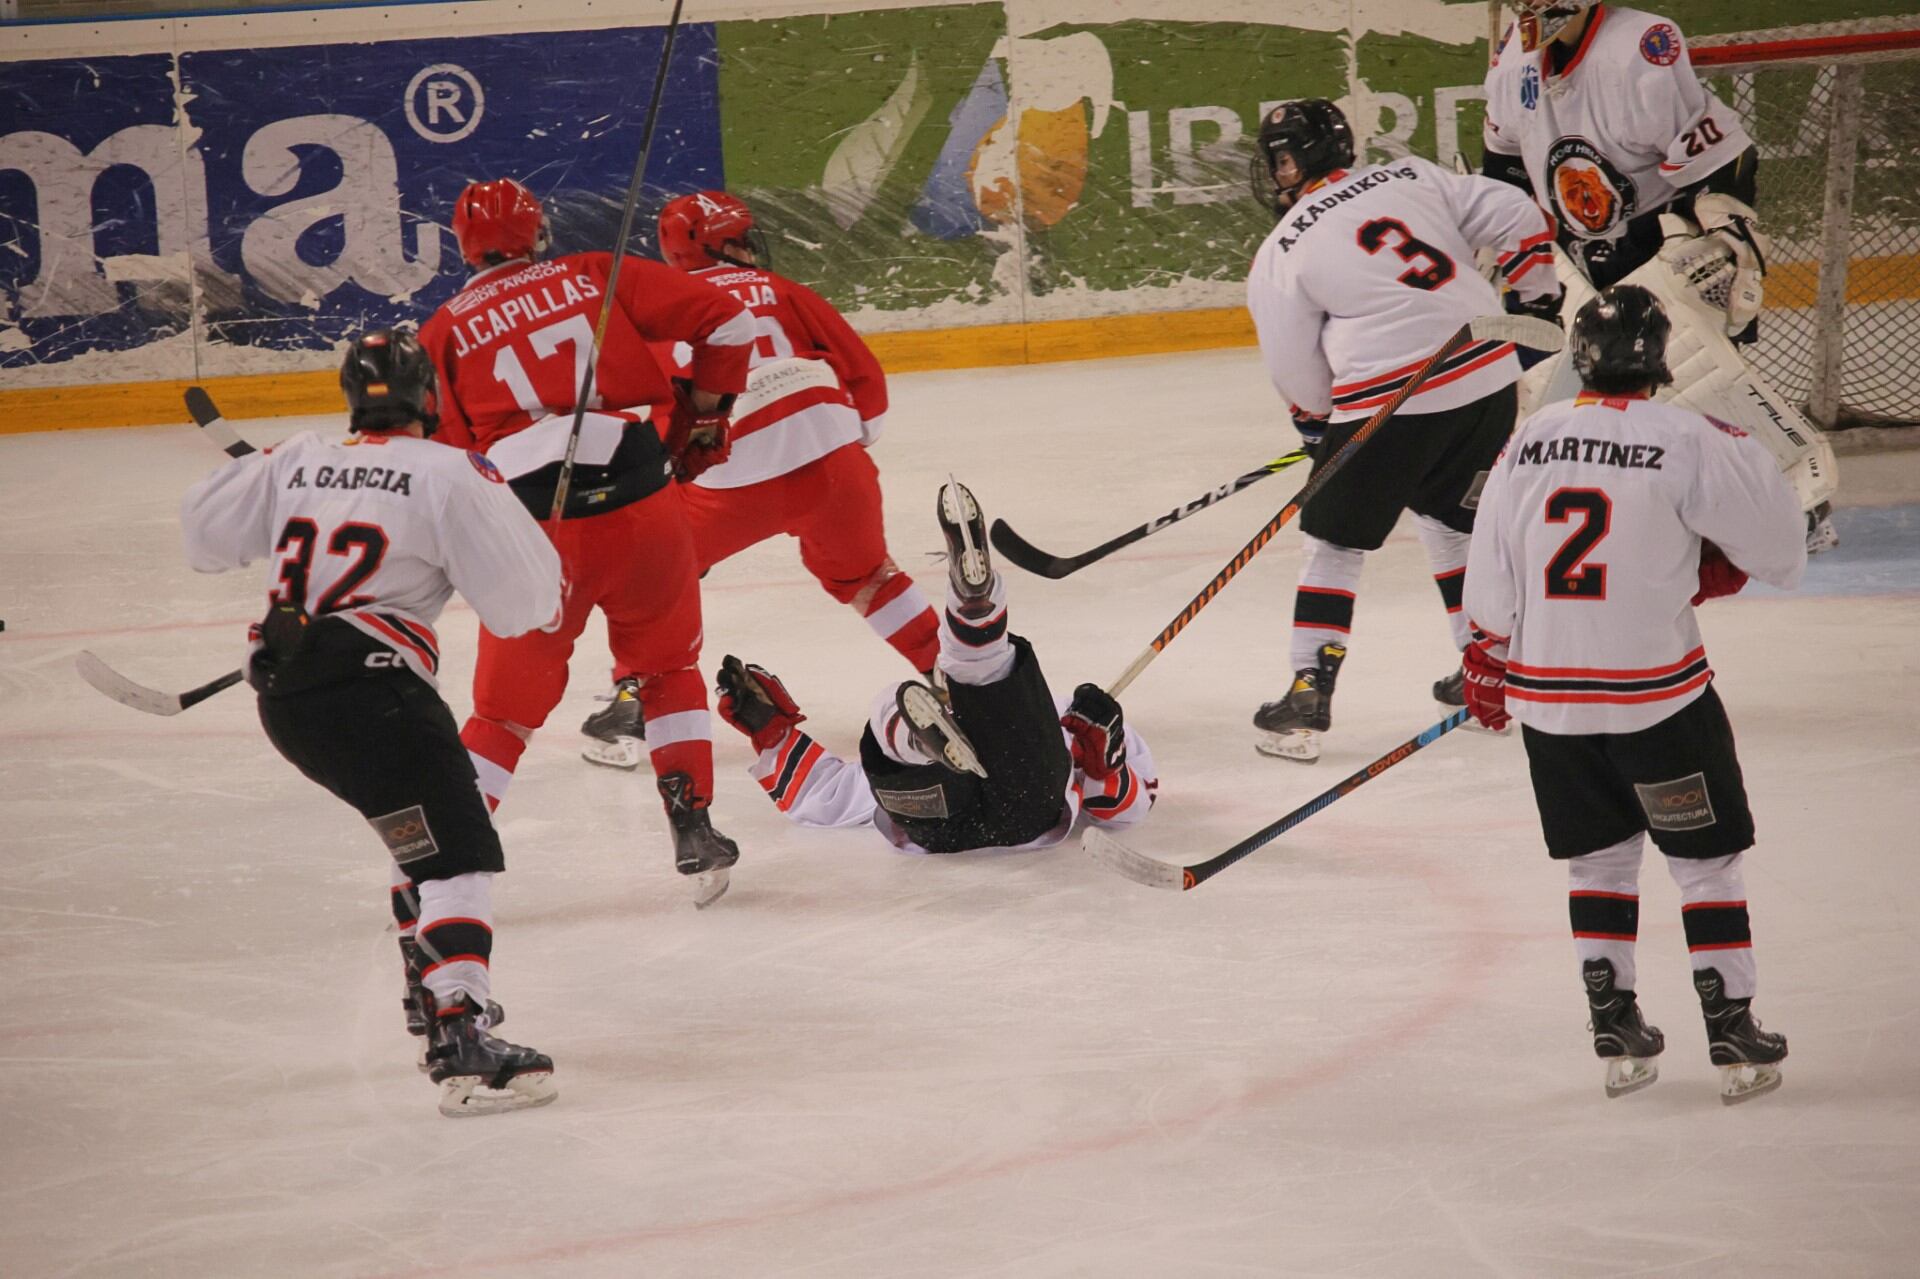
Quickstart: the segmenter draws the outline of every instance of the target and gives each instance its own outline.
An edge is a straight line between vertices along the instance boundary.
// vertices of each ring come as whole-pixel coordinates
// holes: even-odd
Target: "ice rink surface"
[[[505,1034],[553,1055],[560,1100],[547,1109],[462,1123],[440,1118],[402,1027],[383,850],[357,817],[270,752],[244,687],[165,721],[109,703],[73,674],[82,647],[157,688],[187,689],[234,666],[263,589],[255,573],[200,578],[183,566],[175,511],[182,490],[220,460],[191,427],[0,437],[0,1227],[0,1270],[10,1275],[950,1276],[1910,1275],[1920,1262],[1920,731],[1920,453],[1845,459],[1844,548],[1815,562],[1797,596],[1756,592],[1703,610],[1708,649],[1734,722],[1761,833],[1748,870],[1765,1023],[1792,1039],[1784,1089],[1740,1108],[1721,1107],[1689,978],[1675,889],[1654,857],[1643,880],[1640,994],[1670,1045],[1652,1090],[1605,1100],[1566,924],[1565,873],[1544,856],[1518,741],[1457,732],[1191,894],[1156,893],[1097,869],[1074,844],[1030,856],[904,857],[867,831],[795,831],[745,774],[749,746],[717,720],[718,821],[744,848],[729,896],[697,914],[673,869],[652,778],[586,766],[576,729],[607,679],[599,630],[575,653],[570,693],[529,753],[500,817],[510,870],[497,884],[496,993],[510,1011]],[[1036,544],[1079,551],[1292,447],[1293,438],[1252,351],[899,377],[881,460],[895,557],[937,593],[935,484],[951,469]],[[1327,757],[1311,768],[1256,756],[1249,714],[1281,690],[1299,533],[1286,530],[1134,686],[1125,702],[1163,768],[1159,810],[1128,841],[1172,861],[1216,853],[1438,718],[1427,689],[1454,661],[1423,553],[1406,527],[1368,565]],[[1057,584],[1008,571],[1015,629],[1033,639],[1056,687],[1112,678],[1300,482],[1295,472]],[[830,748],[852,751],[871,693],[905,666],[810,581],[784,538],[717,568],[706,582],[707,667],[731,651],[781,674]],[[465,715],[476,621],[458,605],[442,619],[444,692]],[[262,443],[320,421],[239,424]]]

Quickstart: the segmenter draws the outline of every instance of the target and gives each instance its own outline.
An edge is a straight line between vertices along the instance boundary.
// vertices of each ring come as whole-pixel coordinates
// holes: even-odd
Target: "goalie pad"
[[[1694,199],[1694,221],[1669,212],[1659,215],[1665,241],[1658,254],[1678,280],[1722,319],[1729,337],[1743,333],[1759,313],[1763,302],[1768,242],[1758,230],[1755,212],[1738,199],[1721,193],[1705,193]]]
[[[1748,431],[1769,448],[1806,511],[1812,511],[1838,491],[1838,469],[1830,442],[1772,384],[1749,366],[1725,334],[1721,314],[1675,277],[1666,258],[1658,255],[1621,281],[1642,286],[1660,299],[1672,323],[1666,361],[1674,380],[1654,398],[1715,417]],[[1577,397],[1582,385],[1565,350],[1524,374],[1520,387],[1522,418],[1547,404]],[[1556,260],[1566,293],[1563,315],[1569,322],[1596,292],[1577,266],[1556,249]]]

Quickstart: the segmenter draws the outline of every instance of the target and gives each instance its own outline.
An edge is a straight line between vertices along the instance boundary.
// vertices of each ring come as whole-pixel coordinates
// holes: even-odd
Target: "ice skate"
[[[987,773],[970,741],[954,719],[946,703],[931,686],[908,680],[900,685],[897,694],[897,706],[914,745],[929,758],[943,762],[956,771],[969,772],[984,779]]]
[[[1789,1054],[1785,1036],[1764,1031],[1750,1010],[1751,999],[1726,999],[1723,979],[1717,969],[1707,968],[1694,972],[1694,984],[1700,998],[1708,1036],[1711,1063],[1721,1068],[1721,1101],[1727,1105],[1737,1104],[1777,1089],[1784,1080],[1777,1064]]]
[[[964,617],[976,617],[992,612],[991,597],[994,573],[984,519],[974,495],[964,486],[951,477],[941,488],[937,508],[937,519],[947,544],[950,584],[961,603],[958,612]]]
[[[486,1013],[465,993],[439,1008],[428,991],[423,1004],[431,1019],[428,1037],[427,1074],[441,1089],[440,1112],[450,1118],[499,1113],[547,1104],[558,1096],[551,1079],[554,1063],[542,1053],[495,1038],[489,1032]]]
[[[1449,715],[1466,707],[1463,672],[1457,668],[1448,675],[1433,684],[1433,696],[1443,712]],[[1461,727],[1474,731],[1500,736],[1508,736],[1511,731],[1511,724],[1492,730],[1470,716]]]
[[[582,758],[591,763],[627,770],[636,770],[647,757],[642,706],[639,696],[637,677],[629,676],[618,681],[606,706],[590,715],[581,726],[581,733],[596,740],[582,751]]]
[[[405,977],[405,991],[401,1002],[409,1035],[419,1037],[421,1041],[417,1062],[418,1069],[424,1073],[429,1070],[429,1053],[431,1046],[428,1036],[430,1023],[427,1009],[429,997],[420,978],[422,967],[420,945],[415,937],[401,937],[399,941]],[[475,1023],[483,1030],[494,1029],[504,1023],[504,1010],[496,1001],[488,1000]]]
[[[1607,1062],[1605,1089],[1608,1098],[1622,1097],[1651,1085],[1658,1079],[1657,1058],[1664,1050],[1664,1035],[1644,1021],[1635,992],[1618,990],[1614,984],[1615,971],[1609,960],[1596,959],[1583,962],[1582,970],[1590,1011],[1590,1023],[1596,1055]]]
[[[1340,665],[1347,652],[1339,643],[1320,646],[1317,666],[1299,670],[1289,691],[1282,699],[1263,704],[1252,719],[1255,726],[1263,731],[1255,749],[1266,756],[1304,763],[1316,763],[1321,753],[1321,735],[1330,728],[1331,699]]]
[[[685,773],[674,773],[658,779],[658,788],[665,804],[674,842],[676,871],[693,881],[695,907],[703,909],[723,896],[730,884],[730,868],[738,862],[739,850],[736,843],[713,828],[705,804],[695,796],[691,777]]]
[[[1822,502],[1807,514],[1807,530],[1806,543],[1808,556],[1812,556],[1835,548],[1841,543],[1832,519],[1831,502]]]

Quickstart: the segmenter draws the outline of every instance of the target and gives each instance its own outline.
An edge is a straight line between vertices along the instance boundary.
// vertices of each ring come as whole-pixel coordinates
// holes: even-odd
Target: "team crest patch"
[[[505,483],[504,477],[496,465],[486,456],[478,452],[468,451],[467,456],[474,469],[484,478],[491,482],[501,484]]]
[[[1640,48],[1644,58],[1650,63],[1660,66],[1669,66],[1677,62],[1681,52],[1681,42],[1678,30],[1671,24],[1662,22],[1649,27],[1641,37]]]
[[[1523,68],[1519,89],[1520,100],[1523,108],[1530,111],[1537,109],[1540,96],[1541,81],[1538,68],[1530,64]]]
[[[1573,226],[1577,234],[1592,238],[1605,238],[1637,213],[1637,188],[1599,149],[1582,137],[1562,137],[1549,150],[1546,163],[1554,211],[1563,225]]]
[[[1749,433],[1743,429],[1710,415],[1705,415],[1710,423],[1718,430],[1734,438],[1747,438]]]

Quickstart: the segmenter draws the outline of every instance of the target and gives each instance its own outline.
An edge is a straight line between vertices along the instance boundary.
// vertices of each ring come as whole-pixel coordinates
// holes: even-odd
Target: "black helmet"
[[[391,430],[418,420],[430,436],[438,424],[436,369],[412,329],[372,330],[351,340],[340,369],[340,383],[350,411],[350,429],[356,432]]]
[[[1331,100],[1315,98],[1280,103],[1263,118],[1250,168],[1250,184],[1255,198],[1279,215],[1291,207],[1302,185],[1355,162],[1353,135],[1345,116]],[[1280,188],[1272,170],[1282,152],[1291,154],[1303,176],[1301,182],[1290,188]]]
[[[1673,381],[1665,361],[1671,323],[1654,294],[1639,286],[1622,284],[1607,288],[1580,308],[1571,331],[1572,360],[1585,388],[1603,394],[1620,394],[1660,387]]]

